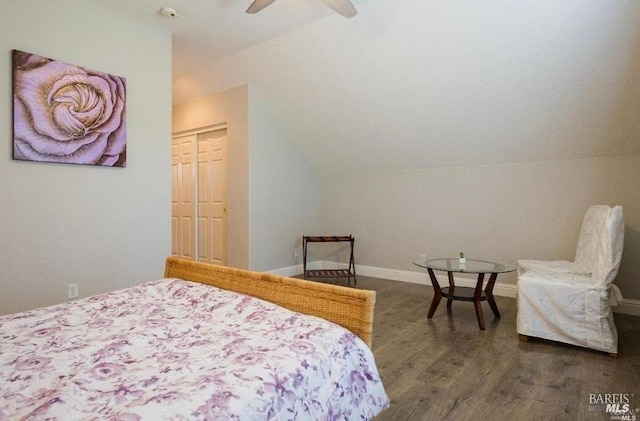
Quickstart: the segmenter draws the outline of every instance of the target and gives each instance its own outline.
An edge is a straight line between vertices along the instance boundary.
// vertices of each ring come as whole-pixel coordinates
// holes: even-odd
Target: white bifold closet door
[[[217,129],[174,136],[172,144],[172,255],[184,258],[222,265],[226,264],[226,162],[226,129]]]

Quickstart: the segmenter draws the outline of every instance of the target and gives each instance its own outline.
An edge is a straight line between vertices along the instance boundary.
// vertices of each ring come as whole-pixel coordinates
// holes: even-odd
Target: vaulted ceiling
[[[372,0],[353,1],[360,14],[349,20],[335,14],[319,0],[279,0],[255,16],[243,13],[252,0],[172,0],[172,4],[157,0],[91,0],[173,31],[173,86],[174,104],[248,83],[266,99],[274,117],[320,174],[350,171],[400,170],[444,166],[497,165],[536,161],[640,154],[640,2],[604,2],[597,0],[490,1]],[[172,6],[182,15],[175,19],[163,18],[157,13],[161,6]]]

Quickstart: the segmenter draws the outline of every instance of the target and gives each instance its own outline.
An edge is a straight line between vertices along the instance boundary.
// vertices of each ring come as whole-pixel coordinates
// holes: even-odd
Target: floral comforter
[[[322,319],[297,313],[258,299],[208,286],[175,279],[162,279],[126,289],[51,307],[0,317],[0,419],[29,419],[196,420],[352,420],[371,419],[389,404],[371,352],[361,340],[347,330]]]

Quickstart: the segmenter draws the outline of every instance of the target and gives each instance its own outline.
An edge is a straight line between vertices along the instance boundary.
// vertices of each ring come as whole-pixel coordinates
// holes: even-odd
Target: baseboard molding
[[[612,307],[614,313],[618,313],[623,314],[635,316],[640,316],[640,300],[624,299],[621,303],[616,306]]]
[[[360,265],[356,265],[356,274],[359,275],[410,283],[425,285],[431,288],[431,282],[427,272],[412,271],[408,271],[384,268]],[[640,316],[640,300],[624,299],[619,305],[612,307],[613,311],[617,313],[636,316]],[[507,284],[496,282],[494,289],[494,295],[504,297],[516,298],[517,286],[512,284]],[[302,264],[274,270],[268,272],[284,276],[294,276],[302,274],[303,270]],[[316,261],[307,264],[309,269],[333,269],[343,267],[334,262],[322,261]],[[476,281],[476,277],[460,276],[456,276],[456,285],[467,287],[475,287]],[[448,285],[448,278],[443,275],[436,275],[441,285]]]
[[[281,276],[290,277],[296,276],[302,273],[302,265],[294,265],[296,266],[291,266],[268,271],[266,272],[273,274]]]

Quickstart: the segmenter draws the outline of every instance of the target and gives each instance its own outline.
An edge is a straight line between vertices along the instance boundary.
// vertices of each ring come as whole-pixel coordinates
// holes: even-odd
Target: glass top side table
[[[511,264],[479,259],[468,259],[462,264],[458,258],[428,258],[415,260],[414,265],[427,269],[434,289],[434,296],[428,314],[428,318],[432,318],[442,298],[447,298],[447,308],[450,312],[453,300],[473,302],[480,330],[485,330],[484,318],[481,305],[482,301],[487,301],[496,318],[501,317],[493,295],[493,290],[498,274],[515,271],[517,267]],[[470,273],[478,275],[475,288],[455,286],[454,273]],[[441,288],[434,271],[442,271],[447,272],[449,283],[448,287]],[[483,289],[484,278],[486,274],[490,274],[486,287]]]

